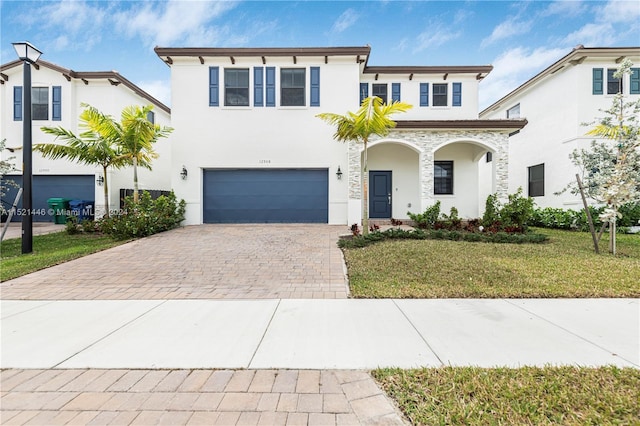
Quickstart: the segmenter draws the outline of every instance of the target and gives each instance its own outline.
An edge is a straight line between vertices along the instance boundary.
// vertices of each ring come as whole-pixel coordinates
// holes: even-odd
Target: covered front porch
[[[473,218],[482,216],[486,197],[495,192],[500,199],[506,199],[508,187],[508,137],[514,126],[521,128],[526,124],[526,120],[466,120],[450,122],[402,122],[385,137],[371,140],[368,146],[367,159],[369,219],[408,219],[408,213],[420,213],[437,202],[441,201],[441,212],[449,214],[451,208],[455,206],[461,218]],[[349,223],[361,223],[364,210],[364,192],[363,166],[365,159],[363,144],[350,144],[349,151]]]

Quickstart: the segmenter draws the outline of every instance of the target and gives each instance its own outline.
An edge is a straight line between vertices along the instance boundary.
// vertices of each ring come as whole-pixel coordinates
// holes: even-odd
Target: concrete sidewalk
[[[188,300],[2,301],[1,368],[64,368],[133,369],[137,368],[306,369],[367,369],[390,366],[403,367],[462,365],[519,367],[525,365],[566,364],[588,366],[607,365],[640,367],[640,299],[557,299],[331,300]]]

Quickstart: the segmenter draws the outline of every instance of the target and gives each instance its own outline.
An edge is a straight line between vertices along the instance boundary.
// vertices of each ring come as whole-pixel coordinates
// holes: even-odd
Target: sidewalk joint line
[[[157,304],[141,314],[113,330],[102,337],[83,348],[49,368],[50,369],[54,369],[72,358],[88,349],[119,331],[121,330],[130,324],[136,321],[150,312],[156,309],[169,301],[170,300],[162,300],[161,303]]]
[[[264,339],[273,320],[277,311],[282,300],[283,299],[278,299],[278,302],[269,320],[268,324],[267,324],[263,333],[247,365],[247,368],[250,369],[254,359]]]
[[[39,308],[55,302],[55,300],[42,300],[43,304],[37,305],[23,311],[8,315],[5,317],[1,317],[0,319],[5,320],[5,319],[13,317]],[[2,302],[12,302],[10,301],[17,302],[26,302],[31,300],[10,300],[2,299]]]
[[[393,303],[406,319],[417,333],[429,349],[439,361],[441,366],[445,366],[445,364],[444,363],[440,357],[428,342],[426,339],[420,332],[415,325],[406,314],[398,304],[396,303],[396,299],[391,299]]]
[[[629,360],[623,356],[620,355],[611,350],[604,347],[599,344],[588,339],[540,315],[527,309],[512,302],[508,299],[502,299],[513,306],[539,318],[544,321],[592,345],[606,352],[611,355],[623,360],[637,367],[640,367],[640,364]]]

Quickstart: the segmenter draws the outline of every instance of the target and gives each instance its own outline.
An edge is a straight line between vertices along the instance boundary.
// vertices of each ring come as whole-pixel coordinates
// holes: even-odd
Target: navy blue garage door
[[[328,169],[235,169],[233,170],[205,170],[203,178],[203,215],[204,223],[328,223]]]
[[[48,214],[48,198],[66,198],[71,199],[94,200],[95,196],[94,175],[34,175],[32,188],[33,196],[34,222],[54,222],[54,217]],[[2,198],[2,204],[6,209],[10,208],[19,189],[10,185],[6,194]],[[20,187],[22,186],[22,176],[4,176],[3,179],[12,180]],[[21,216],[14,216],[12,221],[21,221]],[[21,199],[18,208],[22,208],[22,201]]]

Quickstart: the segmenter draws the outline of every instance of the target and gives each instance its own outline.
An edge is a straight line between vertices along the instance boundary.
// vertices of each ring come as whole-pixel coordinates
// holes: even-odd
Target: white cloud
[[[229,10],[235,7],[236,3],[229,1],[210,2],[171,0],[166,3],[135,3],[131,9],[114,14],[117,27],[131,37],[137,36],[141,37],[144,43],[150,46],[158,45],[166,46],[178,43],[193,46],[216,45],[225,29],[211,25],[210,21],[219,17]],[[160,4],[165,6],[159,8]]]
[[[537,48],[532,50],[524,47],[517,47],[508,50],[499,55],[493,62],[494,70],[481,82],[480,91],[480,108],[482,109],[505,95],[532,77],[558,60],[570,51],[565,48]]]
[[[413,54],[429,48],[436,48],[450,41],[459,38],[461,35],[461,31],[453,32],[452,29],[441,24],[434,26],[430,26],[429,30],[420,33],[416,38],[415,48],[413,50]]]
[[[100,7],[84,1],[63,1],[52,3],[47,3],[37,14],[41,22],[33,21],[32,26],[40,26],[45,32],[54,31],[54,34],[58,34],[60,29],[64,31],[63,35],[51,36],[49,44],[42,47],[48,50],[58,51],[67,50],[79,50],[88,51],[100,42],[103,28],[109,16],[111,7],[108,3],[106,8]]]
[[[485,47],[503,39],[507,39],[513,36],[525,34],[529,32],[533,24],[533,21],[523,21],[516,17],[509,17],[509,18],[495,27],[490,36],[482,40],[481,47]]]
[[[562,17],[572,17],[577,16],[587,11],[588,9],[587,5],[584,2],[576,0],[573,1],[559,0],[553,2],[545,9],[540,13],[540,16],[545,17],[549,16],[558,15]]]
[[[351,8],[344,11],[338,18],[334,23],[330,31],[334,33],[339,33],[344,31],[353,25],[359,19],[359,15]]]
[[[581,44],[588,47],[603,46],[608,46],[613,44],[616,39],[616,31],[610,23],[588,23],[578,30],[567,35],[564,39],[565,43],[573,45]]]
[[[171,85],[170,80],[153,80],[151,81],[144,81],[137,83],[137,86],[157,99],[166,105],[171,106]]]
[[[638,32],[638,23],[640,20],[640,3],[636,1],[626,1],[610,0],[601,11],[597,10],[596,12],[600,19],[607,22],[615,23],[620,22],[635,24],[635,28]]]

